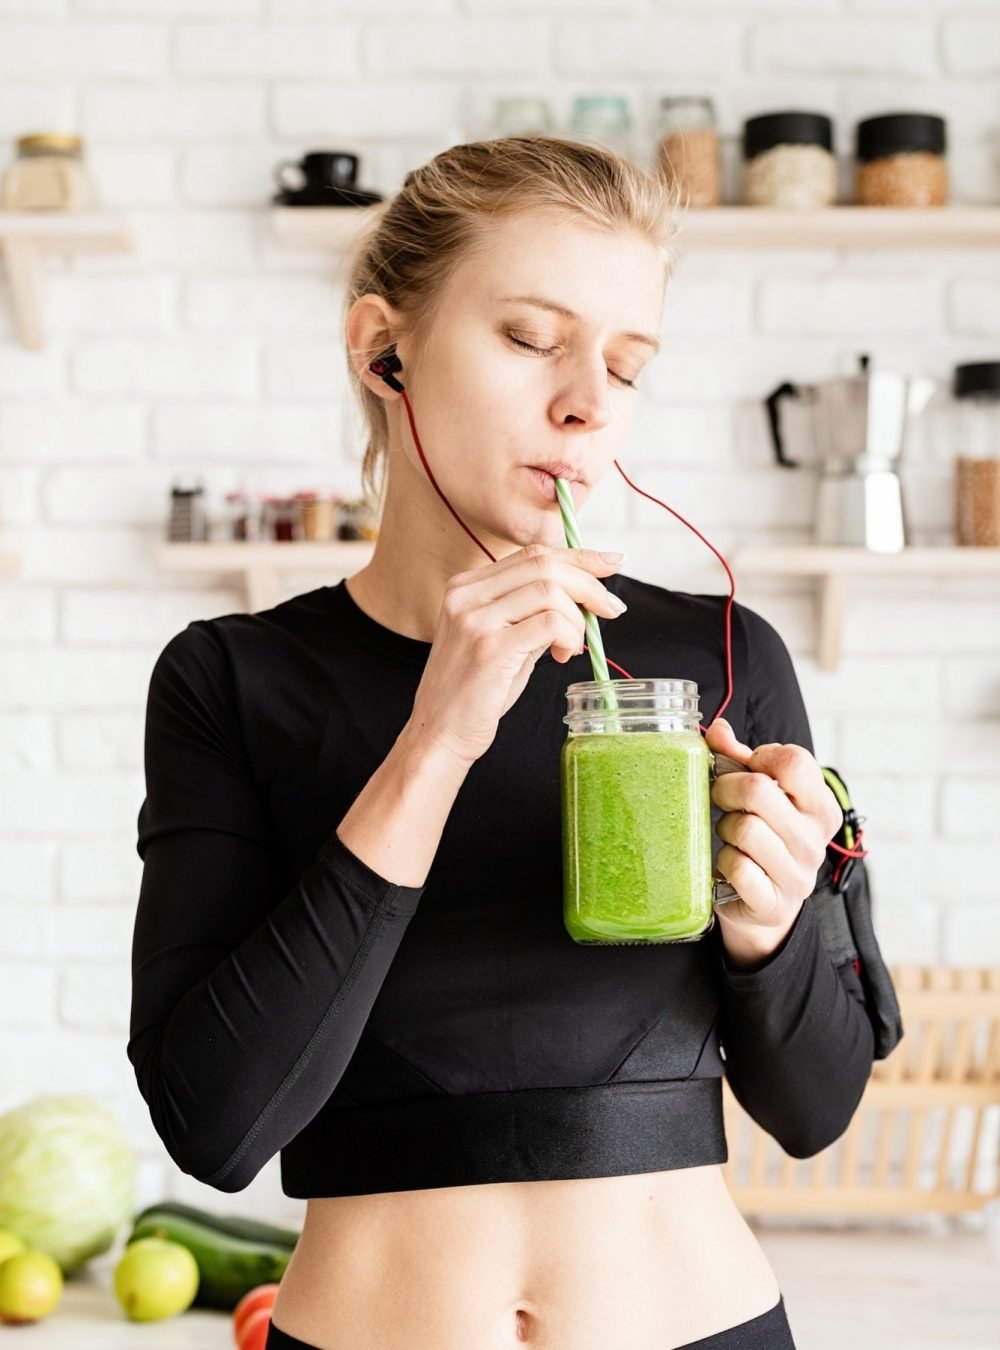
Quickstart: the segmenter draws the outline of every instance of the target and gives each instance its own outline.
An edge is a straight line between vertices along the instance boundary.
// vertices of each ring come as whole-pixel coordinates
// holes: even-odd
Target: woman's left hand
[[[778,948],[793,927],[806,897],[812,893],[829,842],[843,824],[843,813],[815,758],[800,745],[775,743],[763,745],[754,750],[738,741],[728,723],[718,718],[708,727],[705,739],[710,750],[727,754],[750,770],[717,776],[711,787],[712,802],[724,812],[715,829],[723,844],[716,861],[717,871],[738,891],[740,898],[716,908],[727,956],[732,964],[745,967],[762,961]]]

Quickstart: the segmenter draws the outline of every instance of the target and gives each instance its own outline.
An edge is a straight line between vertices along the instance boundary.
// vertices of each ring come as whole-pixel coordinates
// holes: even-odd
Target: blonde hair
[[[505,217],[541,210],[560,218],[575,218],[611,232],[632,230],[642,233],[662,250],[665,282],[673,264],[672,242],[678,222],[678,191],[648,171],[605,148],[549,136],[525,135],[454,145],[407,175],[399,191],[375,210],[374,222],[357,243],[347,263],[344,317],[356,300],[367,294],[379,295],[406,317],[406,330],[417,342],[430,331],[439,303],[455,270],[477,249],[489,246],[489,225]],[[360,378],[348,353],[348,376],[358,397],[368,434],[362,469],[362,488],[370,505],[381,509],[386,483],[386,455],[389,437],[385,404]],[[388,345],[364,354],[366,363]]]

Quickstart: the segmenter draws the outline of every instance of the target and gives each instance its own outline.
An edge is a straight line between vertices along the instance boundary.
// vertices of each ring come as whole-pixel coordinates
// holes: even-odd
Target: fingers
[[[621,611],[612,594],[593,573],[569,560],[569,555],[591,552],[586,550],[548,550],[531,556],[513,555],[516,561],[505,560],[498,565],[459,574],[449,579],[444,602],[454,614],[490,605],[520,588],[544,595],[548,593],[544,588],[555,587],[576,602],[602,617],[617,617]],[[617,570],[617,564],[600,563],[606,576]]]
[[[782,841],[782,846],[798,866],[815,871],[822,859],[813,866],[817,851],[817,838],[809,819],[800,813],[776,780],[761,772],[729,772],[716,779],[711,786],[711,800],[726,813],[735,813],[734,820],[750,820],[756,817]],[[724,834],[717,828],[718,835],[742,848],[737,839]],[[743,826],[744,832],[757,827]],[[719,826],[727,819],[724,815]]]
[[[812,866],[816,852],[807,852],[800,858],[772,828],[758,815],[740,813],[729,813],[720,818],[715,831],[729,848],[720,850],[718,864],[721,870],[724,862],[731,868],[736,865],[743,866],[741,859],[745,857],[758,866],[778,891],[785,895],[808,893],[813,889],[818,866]],[[747,900],[751,899],[740,889],[741,896]],[[739,891],[737,883],[727,876]]]

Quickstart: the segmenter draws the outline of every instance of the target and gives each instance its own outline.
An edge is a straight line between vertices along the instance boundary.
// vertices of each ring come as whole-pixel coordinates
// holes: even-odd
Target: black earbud
[[[404,392],[404,387],[395,377],[394,372],[402,370],[402,363],[394,349],[390,348],[370,362],[368,369],[379,377],[391,388],[397,392]]]

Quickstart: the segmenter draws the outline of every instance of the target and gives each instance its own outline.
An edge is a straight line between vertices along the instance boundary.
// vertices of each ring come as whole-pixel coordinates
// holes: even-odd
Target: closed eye
[[[555,348],[539,348],[516,337],[511,333],[506,333],[507,338],[517,346],[539,356],[551,355]],[[608,373],[621,385],[633,389],[637,389],[636,381],[627,379],[608,369]]]

